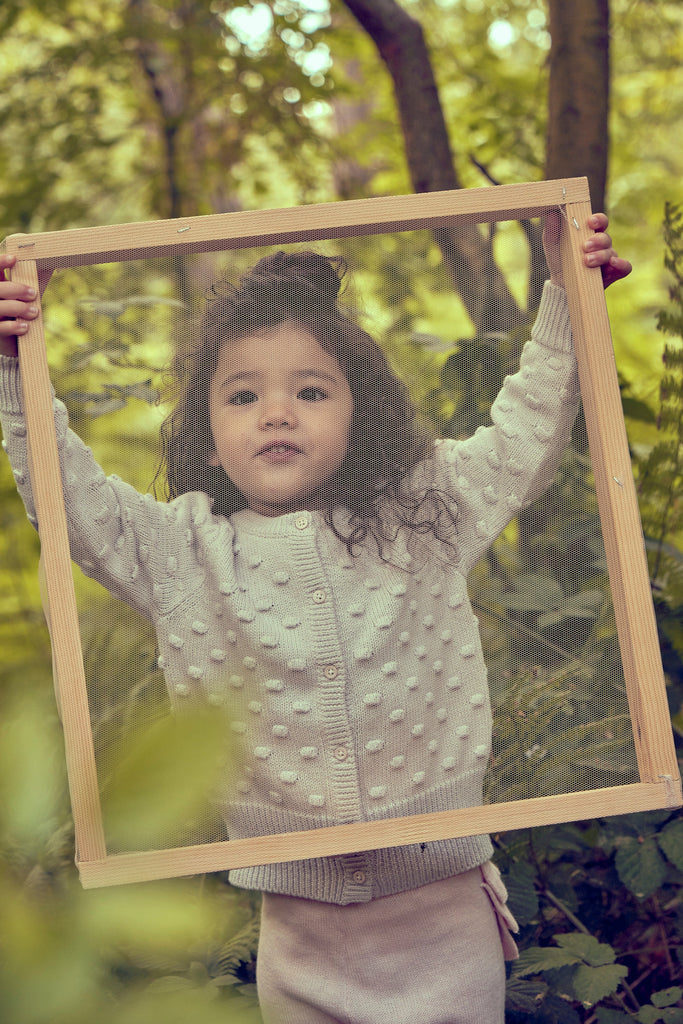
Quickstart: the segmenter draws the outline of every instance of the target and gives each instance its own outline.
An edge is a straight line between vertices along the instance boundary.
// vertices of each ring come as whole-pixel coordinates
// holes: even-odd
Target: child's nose
[[[296,414],[291,404],[284,399],[275,397],[264,406],[260,419],[260,425],[262,429],[287,427],[291,428],[296,426]]]

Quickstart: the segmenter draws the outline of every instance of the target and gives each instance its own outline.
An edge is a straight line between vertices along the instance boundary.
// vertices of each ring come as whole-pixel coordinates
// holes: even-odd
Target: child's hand
[[[603,213],[595,213],[587,220],[587,226],[597,232],[584,245],[584,250],[586,254],[584,258],[586,265],[590,267],[600,266],[602,274],[603,282],[605,288],[616,281],[623,279],[631,273],[632,267],[630,262],[622,258],[618,257],[613,247],[610,235],[605,233],[608,226],[608,216]]]
[[[587,226],[596,232],[584,245],[584,261],[587,267],[601,267],[604,288],[631,273],[632,267],[629,261],[618,257],[612,245],[611,236],[605,232],[608,225],[608,217],[602,212],[591,215],[588,219]],[[563,278],[559,253],[560,214],[553,212],[546,216],[543,235],[543,244],[552,283],[563,286]]]
[[[36,296],[35,291],[23,284],[6,281],[6,270],[14,265],[16,257],[0,255],[0,354],[17,357],[17,337],[25,333],[28,328],[27,321],[35,318],[38,314],[38,307],[32,303]]]

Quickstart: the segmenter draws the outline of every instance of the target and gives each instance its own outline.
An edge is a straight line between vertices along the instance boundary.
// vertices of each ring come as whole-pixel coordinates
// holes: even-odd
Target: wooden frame
[[[55,268],[179,253],[205,252],[281,243],[539,216],[559,208],[563,215],[560,243],[587,426],[641,782],[616,787],[279,835],[140,853],[108,855],[103,830],[53,420],[51,395],[41,318],[31,322],[20,348],[27,426],[31,444],[34,494],[40,521],[46,614],[51,631],[55,669],[63,696],[63,719],[79,873],[85,887],[136,881],[353,852],[597,816],[679,806],[683,801],[667,705],[648,575],[600,272],[584,267],[582,253],[590,207],[586,178],[555,181],[172,220],[8,237],[5,250],[18,258],[11,278],[43,290]]]

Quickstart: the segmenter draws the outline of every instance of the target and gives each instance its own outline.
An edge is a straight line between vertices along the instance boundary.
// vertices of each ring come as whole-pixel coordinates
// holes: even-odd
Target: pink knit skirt
[[[495,866],[487,864],[450,878],[366,903],[342,906],[275,894],[264,893],[258,963],[258,993],[264,1024],[504,1024],[505,959],[512,959],[518,954],[509,930],[518,928],[505,905],[506,893]]]

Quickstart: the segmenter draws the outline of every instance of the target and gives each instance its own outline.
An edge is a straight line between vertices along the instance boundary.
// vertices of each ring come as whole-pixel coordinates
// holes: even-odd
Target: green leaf
[[[642,1024],[655,1024],[661,1019],[659,1010],[653,1006],[650,1005],[641,1007],[635,1018]]]
[[[506,1010],[533,1015],[540,1001],[547,991],[548,986],[541,982],[526,981],[514,975],[507,981],[506,992]]]
[[[647,423],[656,423],[656,417],[653,411],[644,401],[630,397],[622,397],[622,404],[624,414],[627,418]]]
[[[680,871],[683,871],[683,818],[677,818],[665,826],[657,837],[660,848],[670,862],[674,864]]]
[[[260,926],[260,918],[258,912],[255,912],[242,928],[232,935],[230,939],[225,943],[216,956],[215,963],[216,969],[223,975],[230,974],[234,976],[238,969],[240,964],[250,962],[256,958],[258,946]]]
[[[602,590],[592,589],[577,593],[568,598],[565,608],[566,614],[577,617],[594,617],[604,603],[605,595]]]
[[[530,573],[531,574],[521,574],[515,581],[514,592],[506,597],[505,602],[508,607],[520,610],[540,610],[551,611],[560,609],[566,600],[564,592],[557,580],[553,577]]]
[[[601,943],[592,935],[577,932],[573,933],[560,934],[553,936],[558,945],[579,957],[588,965],[592,967],[597,967],[614,963],[616,956],[615,952],[610,945]]]
[[[669,1006],[667,1007],[660,1007],[648,1005],[641,1008],[636,1016],[636,1020],[643,1024],[658,1024],[659,1021],[663,1024],[683,1024],[683,1009]]]
[[[149,848],[160,842],[167,844],[169,839],[182,830],[186,822],[204,811],[221,772],[225,773],[225,722],[223,713],[217,709],[214,713],[193,713],[164,718],[134,737],[121,761],[117,764],[103,792],[103,812],[107,833],[117,845],[128,849]]]
[[[539,616],[537,620],[537,625],[539,629],[543,629],[558,625],[568,617],[564,612],[550,612]]]
[[[625,1024],[633,1019],[631,1016],[621,1011],[611,1009],[604,1007],[600,1007],[596,1009],[597,1024]]]
[[[521,926],[528,924],[538,913],[539,906],[538,897],[534,885],[536,874],[535,870],[530,864],[519,862],[513,862],[506,874],[505,881],[508,892],[508,904],[511,912]]]
[[[620,983],[628,975],[628,970],[625,966],[618,964],[612,964],[596,967],[592,967],[585,965],[581,965],[577,968],[574,978],[574,988],[577,998],[587,1005],[592,1005],[616,991]]]
[[[543,611],[546,607],[546,603],[542,596],[537,595],[532,592],[519,593],[515,592],[511,592],[501,596],[501,601],[507,609],[517,611]]]
[[[193,981],[189,978],[182,976],[169,975],[151,981],[148,986],[149,991],[162,992],[174,992],[186,989],[191,989],[195,987]]]
[[[572,1000],[575,999],[574,979],[577,965],[569,965],[544,972],[544,979],[548,984],[552,992],[560,997],[564,996]]]
[[[651,995],[651,1001],[654,1006],[662,1008],[672,1006],[683,998],[683,989],[679,986],[675,986],[659,991]]]
[[[615,864],[620,880],[629,890],[641,900],[652,894],[663,882],[667,872],[666,865],[657,848],[656,840],[652,837],[627,838],[616,852]]]
[[[544,971],[581,963],[581,958],[570,951],[555,947],[529,947],[528,949],[521,951],[519,958],[515,963],[514,972],[516,976],[522,977],[532,974],[540,973]]]
[[[89,411],[88,415],[93,419],[119,411],[126,407],[126,399],[118,397],[98,396],[92,403],[92,407]]]
[[[660,622],[662,631],[679,656],[683,656],[683,624],[678,617],[673,617],[669,618],[661,617]]]
[[[540,1019],[544,1024],[581,1024],[581,1019],[575,1010],[566,999],[551,992],[550,992],[542,1004],[542,1011]]]
[[[81,912],[82,927],[86,928],[91,941],[101,946],[135,949],[136,963],[148,966],[150,959],[169,973],[176,973],[179,968],[176,961],[180,961],[194,943],[205,941],[207,930],[212,926],[212,909],[207,901],[198,901],[191,882],[174,880],[145,885],[98,889],[89,894]],[[231,906],[225,913],[227,924],[232,925],[238,914]]]

